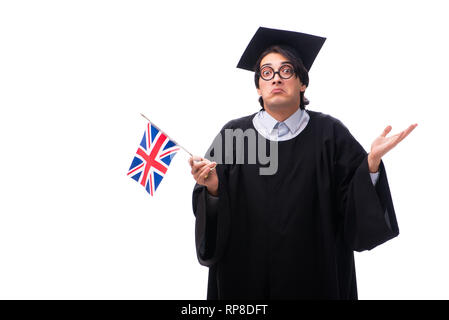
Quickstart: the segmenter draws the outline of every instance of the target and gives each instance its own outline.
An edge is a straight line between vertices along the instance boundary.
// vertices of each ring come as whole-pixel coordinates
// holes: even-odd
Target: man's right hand
[[[203,185],[207,187],[208,191],[211,195],[218,196],[218,176],[216,172],[215,168],[217,164],[216,162],[212,162],[207,159],[198,156],[194,156],[189,158],[189,163],[191,167],[191,172],[193,177],[198,184]]]

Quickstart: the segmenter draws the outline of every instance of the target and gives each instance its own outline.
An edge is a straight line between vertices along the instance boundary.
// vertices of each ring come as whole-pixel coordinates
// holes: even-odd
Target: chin
[[[270,99],[270,100],[266,102],[266,104],[272,108],[281,108],[289,104],[289,101],[286,99],[280,98],[276,98],[274,99]],[[263,101],[265,102],[265,100]]]

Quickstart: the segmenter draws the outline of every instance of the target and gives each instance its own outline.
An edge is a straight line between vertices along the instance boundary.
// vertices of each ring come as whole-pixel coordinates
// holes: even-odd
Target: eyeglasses
[[[263,80],[268,81],[273,79],[276,74],[278,74],[280,78],[284,79],[285,80],[290,79],[295,73],[293,66],[289,65],[282,65],[279,70],[275,72],[274,69],[268,66],[263,67],[259,74]]]

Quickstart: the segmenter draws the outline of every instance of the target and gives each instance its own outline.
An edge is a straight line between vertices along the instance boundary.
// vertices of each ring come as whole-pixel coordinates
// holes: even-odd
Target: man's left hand
[[[381,158],[389,151],[393,148],[406,137],[416,128],[418,124],[412,124],[405,130],[401,132],[391,136],[387,137],[387,134],[391,131],[392,127],[388,125],[384,130],[382,134],[374,140],[371,147],[371,151],[368,157],[368,161],[369,169],[371,173],[377,172],[380,164]]]

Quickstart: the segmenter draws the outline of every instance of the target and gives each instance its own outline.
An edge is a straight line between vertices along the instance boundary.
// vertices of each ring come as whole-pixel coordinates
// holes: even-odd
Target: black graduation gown
[[[319,112],[307,111],[310,116],[309,122],[304,130],[293,139],[278,142],[279,166],[275,175],[259,175],[260,163],[254,164],[219,164],[216,168],[219,179],[217,212],[211,214],[207,199],[207,189],[203,186],[196,184],[193,191],[193,210],[196,217],[195,236],[198,260],[203,265],[209,267],[207,299],[357,299],[356,277],[353,251],[369,250],[396,236],[399,232],[384,165],[380,164],[378,181],[374,187],[370,178],[366,152],[339,120]],[[255,129],[252,123],[253,115],[227,122],[221,132],[228,128]]]

